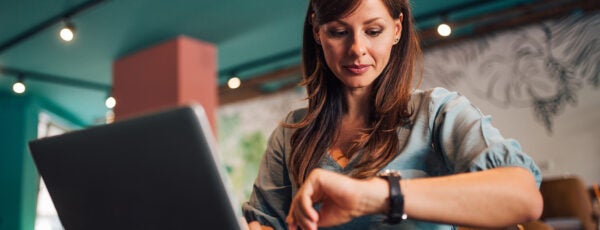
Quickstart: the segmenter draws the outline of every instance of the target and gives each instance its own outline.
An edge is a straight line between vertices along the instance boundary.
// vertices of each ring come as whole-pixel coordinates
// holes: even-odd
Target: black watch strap
[[[400,182],[401,176],[399,172],[391,170],[386,170],[381,173],[377,175],[382,178],[387,180],[389,185],[389,196],[390,208],[386,218],[385,222],[389,224],[396,224],[400,222],[406,218],[404,212],[404,198],[401,192]]]

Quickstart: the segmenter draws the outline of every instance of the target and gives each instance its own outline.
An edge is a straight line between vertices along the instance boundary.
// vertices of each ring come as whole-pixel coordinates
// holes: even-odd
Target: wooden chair
[[[572,218],[578,220],[581,224],[581,229],[590,230],[598,230],[594,218],[594,212],[592,208],[592,203],[590,195],[583,182],[577,176],[568,176],[570,177],[565,177],[550,179],[544,179],[541,184],[540,189],[544,203],[544,208],[541,219],[547,221],[549,224],[551,219],[564,218]]]
[[[596,227],[600,230],[600,185],[598,184],[594,184],[590,187],[589,191],[590,193],[590,197],[592,197],[592,207],[594,214],[594,218],[596,225]]]
[[[539,221],[532,221],[522,224],[518,224],[518,225],[505,228],[502,228],[502,230],[552,230],[555,228],[553,228],[549,225],[548,225],[543,222]],[[458,230],[487,230],[484,228],[462,227],[461,227],[458,227]]]

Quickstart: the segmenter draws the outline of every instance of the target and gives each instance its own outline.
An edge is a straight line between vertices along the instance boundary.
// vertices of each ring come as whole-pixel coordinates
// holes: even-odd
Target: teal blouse
[[[497,129],[492,126],[490,116],[485,116],[462,95],[442,88],[435,88],[428,90],[418,90],[413,93],[410,100],[410,105],[413,112],[409,124],[397,130],[400,146],[397,157],[381,170],[392,169],[401,171],[403,178],[417,178],[441,176],[467,172],[474,172],[498,167],[511,166],[523,167],[533,174],[539,187],[542,174],[531,158],[524,153],[517,141],[504,138]],[[278,126],[273,132],[262,160],[250,199],[241,207],[247,221],[256,220],[275,229],[287,229],[285,218],[289,210],[291,201],[298,188],[291,183],[291,176],[288,172],[286,163],[291,151],[290,140],[294,130]],[[396,225],[383,224],[384,215],[370,215],[357,218],[346,224],[326,229],[455,229],[454,226],[409,219]],[[360,158],[361,152],[349,161],[344,169],[328,154],[324,154],[317,167],[347,175]],[[291,112],[284,121],[293,124],[303,118],[306,110],[302,109]]]

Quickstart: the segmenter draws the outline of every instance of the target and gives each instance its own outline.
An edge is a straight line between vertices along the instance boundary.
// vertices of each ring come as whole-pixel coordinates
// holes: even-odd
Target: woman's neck
[[[343,120],[349,121],[355,123],[366,125],[368,120],[371,103],[370,96],[370,91],[371,87],[364,88],[344,88],[344,96],[347,108],[343,116]]]
[[[351,153],[348,152],[350,147],[361,131],[362,130],[367,127],[369,114],[370,100],[369,101],[370,90],[366,88],[356,88],[352,89],[346,87],[343,91],[344,95],[344,99],[348,109],[343,114],[341,122],[341,126],[337,128],[337,136],[329,148],[329,153],[332,157],[342,168],[346,167],[351,157]]]

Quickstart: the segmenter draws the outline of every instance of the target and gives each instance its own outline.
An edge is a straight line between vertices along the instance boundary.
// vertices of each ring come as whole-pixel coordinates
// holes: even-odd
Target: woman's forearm
[[[490,227],[502,227],[517,223],[521,223],[538,219],[543,209],[543,201],[535,182],[533,175],[525,169],[518,167],[503,167],[480,172],[459,174],[450,176],[409,180],[401,180],[402,191],[405,199],[405,213],[411,218],[467,226]]]
[[[543,206],[543,202],[532,174],[523,168],[515,167],[504,167],[478,172],[459,174],[449,176],[418,179],[400,179],[401,188],[404,198],[404,212],[412,219],[466,226],[497,228],[530,221],[540,217]],[[389,186],[387,181],[377,177],[365,180],[358,180],[336,173],[320,169],[316,169],[311,172],[293,199],[289,214],[286,220],[290,228],[315,229],[319,226],[332,226],[345,223],[356,217],[371,214],[386,214],[389,209]],[[321,209],[317,211],[312,207],[316,203],[322,203]]]

